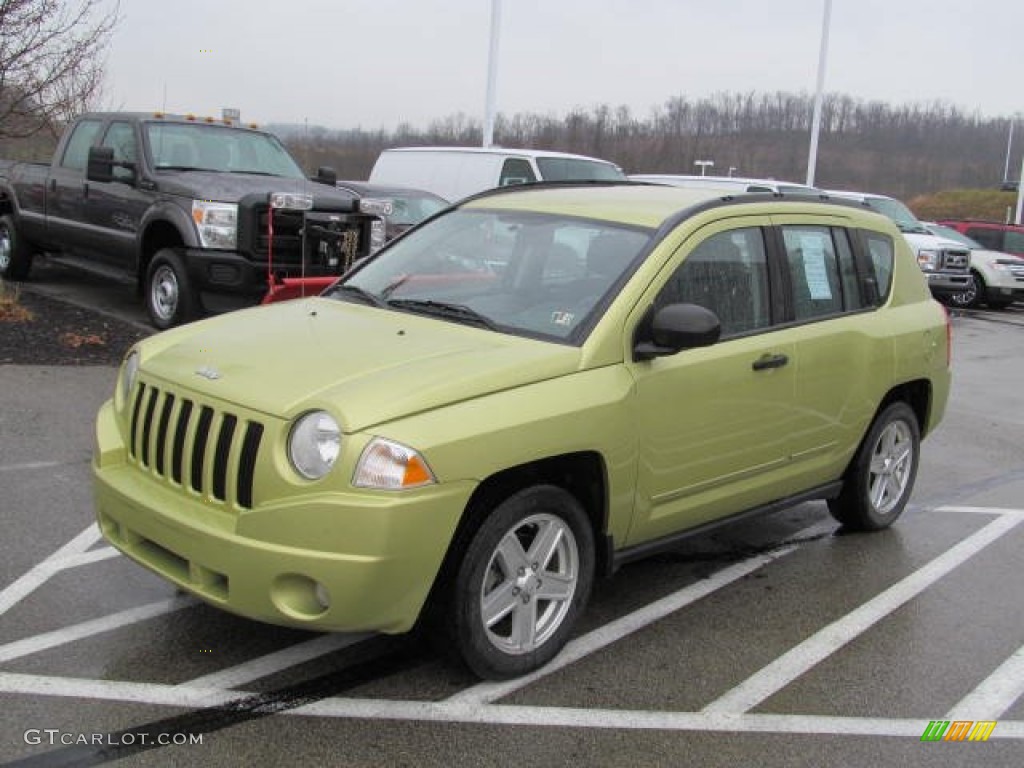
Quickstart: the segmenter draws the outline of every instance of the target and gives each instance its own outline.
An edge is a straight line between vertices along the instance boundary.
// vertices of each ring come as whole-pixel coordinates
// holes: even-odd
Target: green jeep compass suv
[[[898,518],[913,489],[921,441],[943,417],[950,385],[948,322],[899,232],[887,218],[850,204],[766,194],[735,195],[626,182],[524,186],[478,195],[429,220],[357,266],[321,296],[235,312],[181,327],[140,342],[126,357],[112,398],[98,413],[94,462],[96,511],[102,532],[121,552],[212,605],[257,620],[315,630],[404,632],[421,623],[455,649],[477,674],[494,679],[520,675],[547,663],[566,642],[586,605],[595,577],[738,515],[820,499],[845,527],[882,529]]]

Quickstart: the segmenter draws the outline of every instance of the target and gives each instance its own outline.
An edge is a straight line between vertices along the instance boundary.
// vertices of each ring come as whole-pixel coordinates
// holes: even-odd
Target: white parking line
[[[790,683],[966,561],[1024,521],[1024,515],[1010,514],[1001,516],[930,562],[842,618],[825,627],[705,707],[703,713],[741,714],[748,711]]]
[[[753,714],[746,711],[786,685],[1024,521],[1024,511],[965,507],[937,510],[997,515],[996,519],[860,607],[815,634],[699,712],[647,711],[495,704],[502,697],[595,652],[789,554],[798,547],[790,546],[737,563],[573,641],[551,664],[529,676],[502,683],[481,683],[440,702],[330,697],[280,713],[303,716],[583,728],[884,736],[919,738],[928,724],[926,720],[899,718],[821,717],[811,715]],[[229,706],[255,694],[234,688],[362,640],[362,635],[325,635],[179,685],[84,679],[0,672],[0,692],[143,703],[186,708]],[[0,663],[194,604],[192,598],[178,597],[0,646]],[[1010,708],[1024,690],[1024,650],[1019,649],[951,710],[947,718],[995,719]],[[4,599],[20,582],[47,563],[50,570],[106,558],[105,548],[87,552],[87,530],[1,594]],[[1024,721],[999,721],[991,739],[1024,740]],[[835,524],[825,520],[797,534],[799,538],[830,529]]]
[[[230,689],[275,673],[352,645],[370,637],[368,633],[344,634],[324,635],[251,660],[183,683],[178,687]]]
[[[77,536],[0,592],[0,616],[44,583],[56,573],[66,567],[62,561],[66,558],[79,555],[89,549],[101,536],[94,522]]]
[[[1022,646],[970,693],[953,707],[944,719],[976,719],[989,720],[998,719],[1005,711],[1009,710],[1024,693],[1024,646]]]
[[[198,604],[195,598],[181,596],[151,603],[53,631],[30,637],[0,646],[0,663],[9,661],[72,642],[109,631]]]
[[[325,699],[278,713],[283,715],[358,719],[624,730],[701,731],[822,735],[894,736],[919,739],[928,723],[925,719],[873,718],[797,715],[646,711],[557,707],[343,698]],[[218,690],[214,688],[42,676],[0,672],[0,692],[161,705],[180,708],[204,708],[233,705],[254,694],[250,692]],[[1000,721],[990,738],[1024,740],[1024,721]]]
[[[88,463],[89,459],[81,459],[74,461],[63,461],[65,462],[51,461],[27,462],[18,464],[0,465],[0,473],[7,472],[46,469],[50,469],[64,466],[68,466]]]
[[[451,696],[446,701],[450,703],[472,705],[487,702],[493,702],[617,641],[742,578],[770,563],[796,550],[797,546],[789,546],[770,553],[755,556],[716,572],[706,579],[695,583],[584,635],[570,642],[556,658],[542,668],[530,674],[509,681],[481,683]],[[835,523],[829,520],[819,522],[794,534],[793,539],[812,537],[835,529]]]

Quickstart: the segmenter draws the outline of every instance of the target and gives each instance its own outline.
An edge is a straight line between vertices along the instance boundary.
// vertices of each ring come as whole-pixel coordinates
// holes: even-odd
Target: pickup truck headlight
[[[201,246],[205,248],[229,250],[235,250],[237,243],[237,230],[238,208],[236,204],[225,203],[201,200],[192,200],[192,217],[198,229]]]
[[[934,271],[938,268],[939,260],[939,252],[935,250],[922,249],[918,251],[917,260],[920,267],[923,271]]]
[[[304,415],[297,420],[290,433],[288,444],[288,454],[292,465],[299,474],[310,480],[320,479],[330,471],[336,461],[340,451],[341,433],[339,425],[331,415],[323,411],[313,411]]]
[[[353,485],[357,487],[385,490],[400,490],[434,484],[437,480],[423,457],[415,450],[393,441],[378,437],[371,440],[362,453],[356,466],[353,478]]]

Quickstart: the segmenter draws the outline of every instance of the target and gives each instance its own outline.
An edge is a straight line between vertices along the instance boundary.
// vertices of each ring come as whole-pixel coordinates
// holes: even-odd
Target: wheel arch
[[[482,481],[468,501],[447,550],[427,600],[428,609],[437,607],[438,590],[451,580],[459,565],[461,557],[473,535],[489,511],[516,492],[535,485],[551,485],[567,491],[580,503],[592,527],[595,544],[595,573],[610,573],[611,565],[610,547],[604,545],[608,514],[607,470],[602,455],[593,451],[583,451],[548,457],[499,471]]]
[[[878,406],[872,421],[893,402],[905,402],[913,411],[917,419],[919,431],[922,438],[928,433],[932,404],[932,385],[927,379],[918,379],[898,385],[889,390]]]
[[[171,222],[163,219],[158,219],[149,223],[142,235],[136,275],[137,281],[137,289],[140,293],[144,289],[145,278],[149,265],[156,253],[165,248],[184,248],[186,243],[177,226]]]

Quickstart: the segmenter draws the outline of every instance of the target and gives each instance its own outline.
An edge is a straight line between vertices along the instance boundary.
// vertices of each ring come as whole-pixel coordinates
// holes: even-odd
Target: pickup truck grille
[[[245,509],[252,509],[255,466],[264,430],[262,424],[214,408],[195,399],[183,397],[142,382],[137,389],[131,414],[129,454],[138,466],[173,486],[193,491],[208,501]]]
[[[305,263],[305,269],[308,275],[340,274],[348,269],[357,258],[368,254],[368,235],[364,238],[362,230],[367,219],[350,214],[312,211],[275,210],[273,214],[273,249],[270,253],[269,220],[270,210],[263,206],[254,218],[253,242],[256,257],[261,259],[272,258],[274,264],[289,268],[294,272]]]
[[[969,250],[953,249],[943,249],[942,253],[940,269],[944,271],[957,271],[966,273],[969,269],[970,259],[970,254]]]

